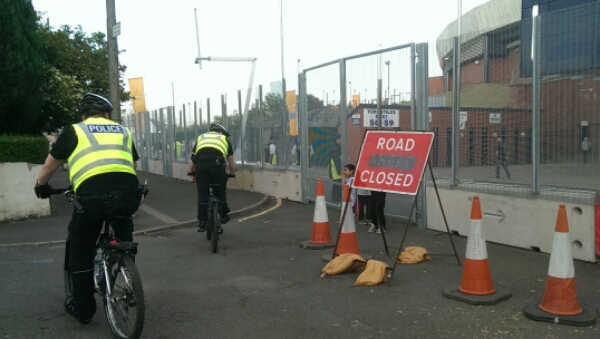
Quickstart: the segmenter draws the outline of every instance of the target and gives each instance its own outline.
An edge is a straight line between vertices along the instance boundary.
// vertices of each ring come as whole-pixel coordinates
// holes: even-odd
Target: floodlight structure
[[[208,61],[237,62],[251,62],[252,65],[245,103],[241,121],[241,131],[237,146],[234,155],[234,162],[242,161],[243,157],[242,146],[243,137],[245,132],[250,103],[250,99],[252,91],[253,82],[256,66],[257,57],[201,57],[197,13],[195,8],[194,10],[195,14],[196,32],[197,38],[198,56],[195,60],[195,64],[198,64],[200,69],[202,69],[202,65],[201,63],[203,60]]]

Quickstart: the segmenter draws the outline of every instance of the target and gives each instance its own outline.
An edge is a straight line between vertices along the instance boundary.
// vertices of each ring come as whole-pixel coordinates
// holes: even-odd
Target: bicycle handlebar
[[[75,193],[68,188],[61,188],[59,189],[54,189],[52,190],[52,194],[64,194],[68,199],[71,204],[73,204],[79,214],[84,212],[84,208],[83,207],[79,202]]]
[[[227,178],[234,178],[237,177],[233,174],[227,174]],[[187,176],[195,176],[195,173],[193,172],[189,172],[188,171]]]

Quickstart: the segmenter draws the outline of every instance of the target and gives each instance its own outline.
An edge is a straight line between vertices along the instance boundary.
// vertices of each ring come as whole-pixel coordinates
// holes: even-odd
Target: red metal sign
[[[389,131],[375,130],[368,130],[362,145],[353,183],[354,188],[412,195],[416,194],[425,168],[433,140],[434,134],[430,132]]]

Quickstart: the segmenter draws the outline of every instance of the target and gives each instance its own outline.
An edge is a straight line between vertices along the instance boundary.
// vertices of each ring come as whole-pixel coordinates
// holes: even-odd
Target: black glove
[[[193,172],[187,172],[187,176],[195,176],[195,173]]]
[[[43,199],[49,198],[52,194],[53,192],[53,188],[48,184],[42,185],[38,185],[36,181],[36,187],[35,185],[34,190],[35,192],[37,197]]]
[[[230,178],[235,178],[235,174],[228,174],[227,177]]]

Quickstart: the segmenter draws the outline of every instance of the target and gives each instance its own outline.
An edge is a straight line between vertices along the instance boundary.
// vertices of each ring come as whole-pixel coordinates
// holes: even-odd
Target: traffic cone
[[[512,293],[507,290],[494,288],[491,277],[485,241],[482,228],[482,215],[480,203],[478,196],[474,196],[472,205],[471,216],[471,224],[468,237],[462,281],[458,289],[446,288],[443,293],[445,297],[477,305],[493,305],[512,297]]]
[[[327,210],[322,179],[318,179],[317,190],[313,220],[312,235],[310,240],[301,242],[300,247],[307,249],[324,249],[333,247],[335,245],[331,237],[330,232]]]
[[[346,205],[350,203],[349,199],[350,187],[344,184],[344,188],[342,200],[342,213],[340,216],[340,224],[344,219],[344,223],[341,226],[341,231],[340,236],[335,254],[335,256],[345,253],[351,253],[360,255],[357,239],[356,228],[354,220],[354,216],[351,206],[346,207]],[[343,213],[346,209],[347,208],[345,219]]]
[[[365,255],[361,255],[358,246],[355,222],[354,221],[354,214],[350,205],[347,210],[346,209],[346,205],[350,203],[349,200],[350,187],[345,184],[343,193],[340,220],[340,224],[344,220],[342,225],[340,225],[340,229],[339,236],[337,240],[337,247],[333,255],[325,255],[322,259],[327,262],[331,260],[332,258],[345,253],[351,253],[360,255],[366,260],[371,259],[371,256]],[[344,218],[344,211],[346,210],[346,214]]]
[[[586,326],[594,324],[597,320],[597,315],[594,307],[587,305],[579,304],[575,287],[575,277],[568,223],[565,204],[560,204],[558,213],[553,240],[545,292],[541,303],[531,303],[524,308],[524,314],[528,317],[534,320],[546,321],[577,326]]]

